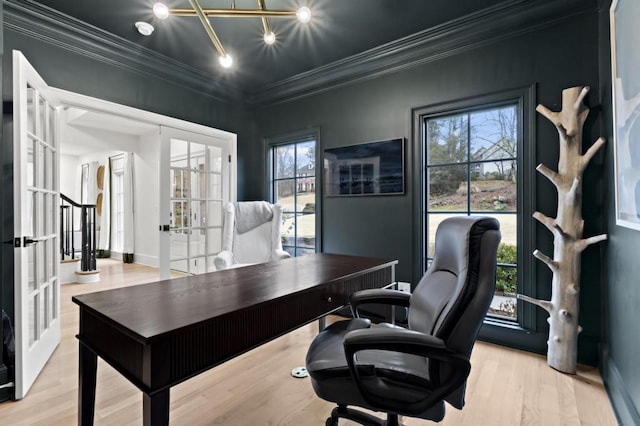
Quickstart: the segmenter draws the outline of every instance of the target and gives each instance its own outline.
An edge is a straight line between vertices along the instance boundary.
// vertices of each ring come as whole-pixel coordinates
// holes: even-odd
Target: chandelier
[[[164,20],[170,16],[189,17],[198,17],[218,54],[220,63],[225,68],[231,67],[233,63],[231,56],[227,53],[212,26],[208,18],[213,17],[244,18],[261,18],[263,29],[263,40],[268,45],[273,45],[276,40],[276,35],[271,28],[269,18],[296,18],[302,23],[308,23],[311,18],[311,12],[309,8],[304,6],[296,10],[267,10],[264,0],[257,0],[258,9],[239,9],[235,7],[235,0],[233,0],[230,8],[203,9],[198,0],[188,0],[192,8],[181,8],[171,9],[164,3],[160,2],[153,5],[153,13],[159,19]],[[152,25],[137,21],[136,26],[143,35],[150,35],[153,30]]]

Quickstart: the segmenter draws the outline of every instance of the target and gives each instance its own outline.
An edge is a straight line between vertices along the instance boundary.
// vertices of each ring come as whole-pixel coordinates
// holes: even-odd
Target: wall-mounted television
[[[326,196],[359,196],[404,194],[405,189],[404,172],[404,137],[380,141],[363,143],[328,149],[324,149],[324,190]]]

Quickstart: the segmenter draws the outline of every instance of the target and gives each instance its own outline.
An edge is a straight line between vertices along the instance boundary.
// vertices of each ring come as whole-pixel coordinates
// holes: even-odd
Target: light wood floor
[[[289,425],[297,426],[323,425],[333,406],[315,396],[308,379],[295,379],[288,374],[294,366],[303,365],[307,348],[317,330],[317,324],[310,324],[172,388],[170,420],[172,425],[229,425],[236,426]],[[484,343],[477,342],[472,357],[472,371],[468,382],[467,403],[462,412],[448,406],[443,425],[614,425],[616,421],[597,370],[589,367],[581,368],[576,376],[563,375],[548,367],[544,357]],[[76,305],[70,301],[73,295],[157,280],[157,270],[139,265],[124,265],[118,262],[108,261],[101,264],[102,283],[63,285],[61,306],[62,338],[61,343],[24,400],[0,403],[0,425],[76,425],[77,401],[77,345],[78,314]],[[95,423],[101,425],[140,425],[142,421],[142,393],[100,359],[98,369]],[[403,425],[424,425],[430,422],[403,417]],[[341,421],[341,425],[354,425]]]

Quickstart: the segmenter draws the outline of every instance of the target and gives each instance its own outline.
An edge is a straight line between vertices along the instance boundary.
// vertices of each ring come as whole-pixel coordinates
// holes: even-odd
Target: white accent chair
[[[227,203],[224,208],[224,219],[222,239],[222,251],[214,259],[215,269],[220,270],[279,260],[289,258],[290,254],[283,250],[280,232],[282,217],[282,208],[277,204],[271,204],[263,201]]]

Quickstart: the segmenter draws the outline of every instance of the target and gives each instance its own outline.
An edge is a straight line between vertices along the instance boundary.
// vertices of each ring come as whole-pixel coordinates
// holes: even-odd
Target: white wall
[[[106,151],[119,152],[127,151],[132,152],[137,152],[138,137],[114,131],[84,127],[80,127],[68,126],[65,132],[65,137],[69,137],[69,144],[78,143],[93,147],[97,146],[104,147],[104,149],[92,149],[93,152],[98,153]],[[82,153],[81,157],[86,155],[91,159],[96,158],[91,154]]]
[[[76,172],[78,168],[79,160],[78,156],[61,154],[60,157],[59,173],[60,183],[60,192],[74,200],[76,196],[76,190],[79,196],[79,181],[76,188],[76,178],[77,180]]]
[[[79,162],[78,167],[92,161],[97,161],[102,165],[106,164],[107,160],[111,156],[117,155],[123,152],[130,152],[137,153],[138,149],[138,141],[137,137],[98,130],[97,132],[104,133],[105,140],[104,150],[96,151],[79,156]],[[120,141],[125,140],[130,142],[124,146],[127,149],[120,149],[112,145],[110,140],[106,138],[107,137],[118,138]],[[78,188],[80,184],[78,181]]]
[[[138,143],[139,147],[134,160],[134,172],[135,178],[134,182],[135,200],[134,224],[135,228],[135,251],[134,262],[158,267],[159,241],[159,172],[160,138],[159,131],[140,136]]]

